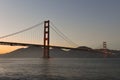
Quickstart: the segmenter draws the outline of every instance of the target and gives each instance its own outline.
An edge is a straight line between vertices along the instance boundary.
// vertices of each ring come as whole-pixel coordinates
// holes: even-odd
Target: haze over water
[[[120,68],[119,70],[120,64],[120,59],[116,58],[117,59],[109,58],[74,58],[52,58],[48,59],[38,58],[1,58],[0,61],[0,80],[120,80],[120,75],[119,77],[120,72]]]

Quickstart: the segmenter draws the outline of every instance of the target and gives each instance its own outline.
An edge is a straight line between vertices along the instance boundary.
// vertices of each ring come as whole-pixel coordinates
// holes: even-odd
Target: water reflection
[[[42,64],[42,69],[43,67],[42,72],[45,77],[46,75],[46,77],[51,75],[50,68],[50,59],[43,59]]]
[[[43,69],[42,70],[42,75],[39,76],[41,76],[46,80],[66,80],[66,78],[62,76],[59,76],[59,75],[55,73],[56,69],[56,68],[52,66],[55,66],[54,63],[51,62],[51,59],[43,59],[42,64]],[[54,70],[55,70],[55,71],[54,72]]]

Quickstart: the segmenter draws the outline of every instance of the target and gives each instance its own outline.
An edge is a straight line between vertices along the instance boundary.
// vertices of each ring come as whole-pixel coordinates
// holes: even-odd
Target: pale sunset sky
[[[6,35],[13,33],[32,26],[45,20],[49,20],[62,32],[71,40],[80,46],[87,46],[93,48],[102,48],[102,41],[106,41],[108,45],[108,48],[113,49],[119,49],[120,51],[120,0],[0,0],[0,37]],[[51,44],[54,45],[59,45],[64,46],[69,45],[60,38],[53,32],[51,30]],[[4,53],[20,47],[14,47],[0,45],[0,53]],[[31,37],[41,44],[43,44],[43,29],[37,29],[32,32],[41,32],[40,38],[39,40],[33,37]],[[11,39],[10,38],[4,39],[0,39],[0,41],[6,41],[21,42],[20,40],[24,39],[22,38],[24,37],[18,37],[16,34],[16,37]],[[25,35],[27,36],[23,41],[28,39],[30,42],[29,35],[32,35],[28,33],[24,34],[19,34],[21,35]],[[43,25],[39,25],[42,26],[43,28]]]

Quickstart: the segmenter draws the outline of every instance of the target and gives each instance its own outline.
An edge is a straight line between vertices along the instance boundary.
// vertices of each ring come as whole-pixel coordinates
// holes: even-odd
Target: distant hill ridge
[[[57,58],[102,58],[103,56],[103,54],[99,52],[97,52],[93,50],[91,50],[93,49],[88,47],[82,46],[77,48],[84,49],[82,50],[70,50],[68,51],[57,48],[54,48],[50,49],[50,57]],[[43,56],[43,48],[42,47],[30,46],[27,48],[21,48],[6,54],[0,54],[0,58],[42,58]],[[117,52],[117,56],[115,55],[111,56],[114,57],[120,57],[119,53],[120,53],[120,51],[118,54]]]

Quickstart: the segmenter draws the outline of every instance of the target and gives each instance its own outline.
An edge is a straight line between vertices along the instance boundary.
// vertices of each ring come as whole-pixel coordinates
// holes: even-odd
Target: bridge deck
[[[15,46],[39,46],[43,47],[44,45],[35,44],[23,43],[11,42],[6,42],[0,41],[0,45],[4,45]],[[56,46],[49,46],[55,48],[68,49],[73,49],[78,50],[82,50],[84,49],[74,48],[68,47]]]

